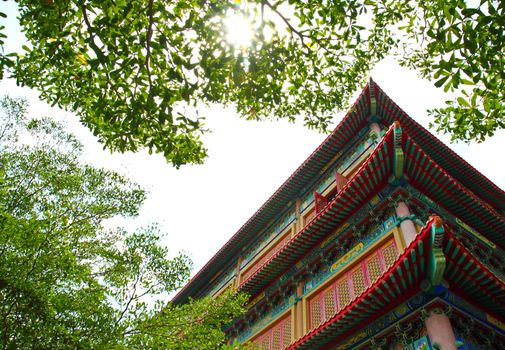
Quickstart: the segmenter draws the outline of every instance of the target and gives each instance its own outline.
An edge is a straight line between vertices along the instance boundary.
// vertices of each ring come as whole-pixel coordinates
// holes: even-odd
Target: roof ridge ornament
[[[375,84],[371,77],[370,76],[368,87],[370,99],[370,116],[373,120],[375,116],[376,118],[377,110],[377,102],[375,94]]]

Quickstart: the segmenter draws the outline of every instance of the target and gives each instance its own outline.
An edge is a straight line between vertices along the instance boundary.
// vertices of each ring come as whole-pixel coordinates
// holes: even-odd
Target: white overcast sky
[[[210,155],[204,165],[185,166],[178,170],[165,163],[162,157],[141,152],[136,154],[111,154],[103,149],[90,132],[79,124],[77,118],[71,114],[48,106],[38,100],[36,91],[18,88],[13,81],[1,81],[0,86],[0,95],[23,96],[28,98],[31,104],[30,112],[33,116],[50,115],[65,119],[70,128],[79,135],[85,144],[85,158],[96,165],[120,171],[149,190],[149,196],[138,218],[120,223],[130,227],[141,226],[157,221],[167,235],[164,242],[174,254],[179,251],[187,252],[195,262],[195,274],[266,200],[324,139],[325,135],[283,121],[273,122],[256,122],[239,119],[232,109],[224,109],[217,106],[207,109],[201,114],[206,116],[206,125],[213,131],[203,138]],[[425,109],[442,105],[447,96],[429,82],[419,79],[415,73],[400,67],[392,59],[381,62],[372,73],[372,77],[393,100],[412,117],[426,127],[430,121]],[[451,148],[501,188],[505,188],[505,169],[503,153],[505,149],[505,131],[501,131],[482,144],[449,144]],[[13,4],[2,2],[2,10],[7,10],[11,18],[0,20],[0,25],[6,25],[10,33],[16,33],[14,44],[22,43],[15,21],[11,21]],[[342,117],[343,113],[336,113],[334,121],[336,125]],[[448,144],[449,137],[442,135],[436,135]]]

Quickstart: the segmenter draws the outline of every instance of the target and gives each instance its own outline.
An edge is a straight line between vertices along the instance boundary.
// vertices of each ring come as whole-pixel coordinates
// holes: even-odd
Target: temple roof
[[[404,112],[376,83],[371,80],[369,84],[377,100],[377,114],[382,122],[386,122],[386,126],[390,125],[396,121],[399,121],[403,129],[407,131],[414,141],[422,145],[423,148],[432,159],[443,167],[445,171],[470,190],[496,209],[500,210],[505,214],[505,192],[453,151],[441,141]]]
[[[409,135],[404,134],[402,145],[405,153],[405,167],[404,171],[408,178],[409,183],[427,195],[434,201],[440,204],[455,216],[459,217],[472,227],[491,240],[503,249],[505,246],[505,217],[499,213],[471,191],[466,188],[441,165],[435,162],[433,158],[418,144]]]
[[[387,128],[397,119],[410,137],[406,156],[413,159],[411,171],[406,169],[411,175],[421,171],[438,172],[434,179],[436,184],[441,180],[448,190],[438,196],[448,202],[454,191],[458,192],[458,198],[448,209],[456,214],[470,208],[471,213],[476,213],[477,217],[469,224],[479,231],[481,225],[500,227],[492,239],[498,239],[501,247],[505,246],[504,239],[505,235],[501,228],[503,221],[496,218],[501,216],[497,211],[505,211],[505,193],[400,109],[371,79],[354,105],[334,130],[323,142],[257,211],[206,264],[174,298],[173,302],[180,303],[199,290],[220,270],[229,264],[239,253],[244,246],[256,238],[258,233],[287,206],[289,202],[303,194],[307,187],[325,168],[371,120],[371,112],[375,114]],[[353,188],[342,195],[352,204],[346,211],[358,209],[352,205],[364,200],[369,190],[367,184],[372,184],[376,191],[389,175],[379,170],[393,165],[382,162],[382,159],[389,159],[391,144],[387,140],[381,142],[380,151],[375,150],[355,182],[365,185],[361,188]],[[416,144],[422,144],[424,161],[419,164],[415,158],[420,149]],[[318,214],[317,226],[327,223],[328,219]],[[419,187],[426,189],[437,185],[420,182]],[[439,164],[438,167],[427,169],[427,164]],[[363,192],[363,198],[354,196]],[[496,232],[485,230],[486,234]],[[370,166],[378,166],[375,171]],[[374,98],[377,104],[370,103]]]
[[[395,171],[396,154],[395,147],[403,149],[404,154],[402,158],[403,173],[414,187],[428,195],[448,211],[462,219],[480,232],[486,233],[489,238],[501,247],[505,247],[505,219],[464,187],[447,173],[426,154],[412,139],[405,131],[401,132],[397,129],[396,137],[402,136],[395,141],[395,127],[391,126],[375,149],[358,171],[331,202],[309,223],[286,243],[280,250],[261,265],[255,272],[242,282],[239,288],[254,296],[295,263],[318,243],[334,230],[349,219],[351,215],[387,185],[392,175]]]
[[[417,293],[421,291],[421,282],[429,276],[428,268],[433,225],[437,225],[437,218],[432,218],[390,268],[373,284],[349,305],[290,345],[287,349],[326,349],[349,336],[365,324],[368,324],[396,307]],[[447,226],[445,226],[442,247],[446,259],[445,272],[444,276],[449,284],[449,289],[471,301],[477,304],[487,312],[501,320],[505,317],[505,311],[502,307],[505,303],[505,283],[499,279],[483,265],[473,258],[470,252],[460,243]]]
[[[336,197],[310,222],[286,243],[281,249],[262,265],[259,269],[240,285],[239,289],[254,295],[267,285],[281,273],[298,261],[300,256],[302,256],[345,221],[357,210],[366,203],[387,184],[393,165],[393,128],[389,129],[380,143],[368,158],[354,177],[350,179]]]

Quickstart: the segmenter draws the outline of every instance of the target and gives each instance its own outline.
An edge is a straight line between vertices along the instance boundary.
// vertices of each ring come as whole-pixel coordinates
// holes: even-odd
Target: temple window
[[[315,206],[312,206],[312,207],[306,210],[302,217],[302,228],[306,226],[316,215],[316,210]]]
[[[280,350],[284,349],[290,345],[292,341],[292,330],[291,313],[288,314],[262,332],[257,336],[250,341],[257,348],[263,350]]]
[[[395,261],[398,255],[398,250],[393,238],[389,239],[386,243],[355,263],[353,267],[336,276],[333,281],[309,296],[307,303],[308,309],[308,325],[309,329],[314,329],[332,317],[365,292],[367,288],[379,279]]]

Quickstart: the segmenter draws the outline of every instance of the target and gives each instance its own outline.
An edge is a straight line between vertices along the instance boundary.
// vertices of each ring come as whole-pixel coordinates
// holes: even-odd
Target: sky
[[[285,121],[265,122],[246,121],[237,117],[232,109],[225,109],[217,105],[204,109],[201,114],[206,116],[206,126],[213,131],[202,138],[209,155],[204,165],[183,166],[178,170],[167,164],[161,156],[145,152],[121,154],[112,154],[101,146],[89,131],[79,123],[74,115],[49,106],[38,100],[38,92],[17,87],[12,80],[0,81],[0,95],[22,96],[27,97],[31,105],[29,112],[34,116],[51,115],[66,121],[69,128],[80,137],[85,145],[85,160],[95,165],[118,171],[125,174],[148,190],[149,194],[138,218],[131,220],[117,220],[108,224],[119,224],[132,228],[158,222],[165,235],[163,241],[173,255],[183,250],[194,260],[194,275],[219,249],[256,211],[316,148],[325,139],[325,135]],[[370,76],[406,113],[427,128],[430,120],[426,110],[441,105],[449,97],[431,83],[419,78],[416,72],[399,67],[392,59],[386,59],[375,67]],[[449,136],[435,134],[479,171],[501,188],[505,189],[505,163],[500,155],[505,148],[505,131],[503,130],[483,143],[461,144],[449,144]],[[19,33],[14,22],[7,22],[7,28],[13,28],[12,32]],[[336,113],[334,120],[335,126],[345,113]],[[22,40],[14,40],[18,45]]]

